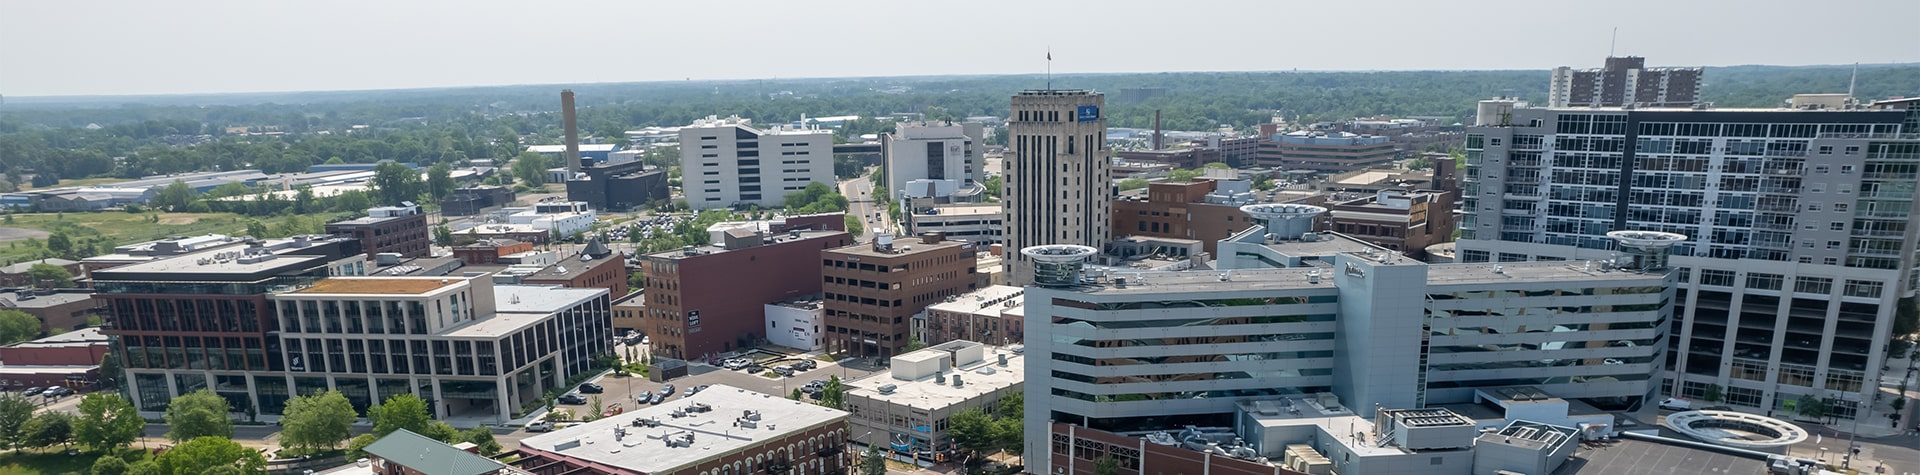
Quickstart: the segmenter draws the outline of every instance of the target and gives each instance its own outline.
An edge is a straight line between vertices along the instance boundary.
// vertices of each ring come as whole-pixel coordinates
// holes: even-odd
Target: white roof
[[[848,412],[722,385],[714,385],[693,395],[525,439],[520,442],[522,449],[549,453],[639,473],[671,473],[767,444],[782,443],[784,438],[826,425],[844,426]],[[693,435],[692,446],[668,447],[665,438]],[[739,427],[738,421],[749,410],[758,412],[752,428]],[[693,404],[704,404],[712,408],[710,412],[683,413]],[[633,422],[643,418],[659,421],[657,427],[637,427]],[[624,436],[616,436],[615,428],[624,428]],[[675,411],[682,411],[681,417],[674,417]]]
[[[866,377],[846,383],[851,396],[927,410],[944,408],[1008,388],[1022,385],[1024,381],[1024,356],[1013,352],[1006,347],[988,347],[986,357],[978,362],[946,371],[946,383],[941,383],[933,375],[912,381],[904,381],[895,378],[892,370],[871,374]],[[1008,355],[1007,366],[998,366],[997,359],[1000,354]],[[964,384],[956,388],[951,381],[955,375],[961,376]],[[895,386],[889,394],[881,394],[878,388],[889,385]],[[895,358],[906,358],[915,355],[910,353]]]

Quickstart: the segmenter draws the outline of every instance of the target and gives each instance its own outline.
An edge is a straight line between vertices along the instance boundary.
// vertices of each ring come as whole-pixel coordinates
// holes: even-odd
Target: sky
[[[1054,73],[1190,71],[1548,69],[1555,66],[1598,67],[1608,53],[1610,35],[1619,28],[1615,54],[1646,56],[1651,66],[1789,65],[1920,62],[1920,0],[1750,0],[1450,1],[1404,0],[1337,2],[1187,0],[969,1],[848,0],[781,1],[421,0],[0,0],[0,96],[161,94],[332,90],[719,79],[1041,73],[1050,49]]]

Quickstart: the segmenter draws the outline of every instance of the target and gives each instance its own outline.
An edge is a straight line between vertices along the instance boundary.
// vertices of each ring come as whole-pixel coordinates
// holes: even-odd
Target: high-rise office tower
[[[1625,229],[1669,231],[1692,237],[1674,249],[1673,265],[1681,272],[1664,389],[1670,395],[1700,398],[1717,391],[1725,403],[1755,413],[1783,412],[1803,397],[1829,398],[1838,417],[1853,418],[1855,404],[1878,383],[1899,299],[1913,297],[1916,277],[1914,197],[1920,169],[1920,137],[1902,129],[1908,110],[1698,110],[1687,108],[1527,108],[1508,101],[1483,101],[1476,125],[1467,130],[1460,250],[1461,262],[1583,259],[1605,257],[1613,248],[1605,233]]]
[[[688,205],[695,210],[750,205],[771,208],[784,206],[785,195],[802,190],[813,183],[835,186],[832,164],[832,131],[810,127],[787,127],[757,128],[750,120],[734,116],[723,118],[707,116],[679,129],[684,192]]]
[[[1548,102],[1549,107],[1617,107],[1621,106],[1690,107],[1697,103],[1703,68],[1645,68],[1645,57],[1607,57],[1604,68],[1577,70],[1564,66],[1553,69]]]
[[[1107,149],[1105,145],[1106,123],[1101,112],[1105,96],[1090,90],[1024,90],[1012,98],[1008,140],[1009,152],[1003,161],[1006,250],[1015,250],[1037,245],[1074,244],[1100,248],[1110,237],[1110,212],[1112,193]],[[1011,251],[1010,283],[1023,286],[1032,276],[1031,261],[1025,256]]]

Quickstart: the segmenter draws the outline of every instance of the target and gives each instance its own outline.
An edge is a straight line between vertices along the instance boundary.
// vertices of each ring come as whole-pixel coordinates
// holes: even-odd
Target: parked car
[[[772,369],[772,372],[779,376],[784,377],[789,377],[793,376],[794,372],[793,368],[786,366],[780,366]]]
[[[756,374],[761,372],[765,370],[765,367],[757,363],[750,363],[741,369],[749,373]]]
[[[666,384],[668,385],[664,385],[660,391],[663,395],[670,396],[675,392],[676,388],[670,384]]]
[[[19,393],[22,397],[30,397],[38,395],[43,392],[44,388],[38,387],[31,387]]]
[[[42,394],[43,396],[52,397],[61,397],[74,394],[72,389],[60,386],[56,386],[46,389]]]
[[[592,394],[596,394],[603,393],[605,389],[601,386],[593,383],[583,383],[578,387],[579,393]]]
[[[1662,400],[1659,404],[1659,408],[1674,411],[1686,411],[1691,409],[1691,401],[1678,398],[1669,398]]]
[[[568,393],[559,397],[557,401],[561,404],[576,405],[586,404],[588,400],[586,397],[576,393]]]
[[[753,364],[752,361],[745,358],[730,358],[723,361],[722,366],[727,369],[736,370],[745,368]]]
[[[808,359],[803,359],[792,364],[793,369],[797,371],[809,371],[817,368],[818,363],[816,361]]]
[[[634,399],[636,403],[646,403],[651,400],[653,393],[650,391],[643,391],[633,394]]]
[[[666,400],[667,396],[662,393],[653,393],[651,398],[647,403],[656,405],[661,403]]]
[[[528,432],[551,432],[554,428],[553,423],[545,421],[536,421],[528,424],[524,429]]]
[[[690,396],[702,391],[706,389],[709,385],[690,386],[686,392],[686,396]]]

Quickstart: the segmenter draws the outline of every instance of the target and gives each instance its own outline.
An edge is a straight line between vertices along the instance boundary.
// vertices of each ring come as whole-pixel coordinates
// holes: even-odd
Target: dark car
[[[31,387],[19,393],[25,397],[37,396],[45,389],[40,387]]]
[[[756,363],[750,363],[743,368],[747,373],[754,374],[760,373],[766,369],[763,365]]]
[[[697,386],[691,386],[685,394],[688,396],[694,395],[708,387],[708,385],[699,385]]]
[[[73,390],[69,388],[58,386],[51,387],[44,391],[43,396],[54,397],[60,397],[74,394]]]
[[[809,371],[817,368],[817,362],[813,360],[800,360],[791,365],[795,371]]]
[[[794,375],[795,371],[791,367],[787,366],[781,366],[771,369],[775,374],[784,377],[789,377]]]
[[[580,393],[595,394],[603,393],[605,389],[601,386],[593,383],[583,383],[578,388]]]
[[[664,393],[654,393],[648,403],[657,405],[665,401],[667,397]]]
[[[653,394],[651,391],[643,391],[645,390],[632,394],[636,403],[647,403],[652,398]]]
[[[576,405],[586,404],[588,400],[586,397],[576,393],[568,393],[559,397],[557,401],[561,404]]]
[[[670,396],[674,394],[676,389],[672,384],[668,384],[661,387],[660,391],[663,395]]]

